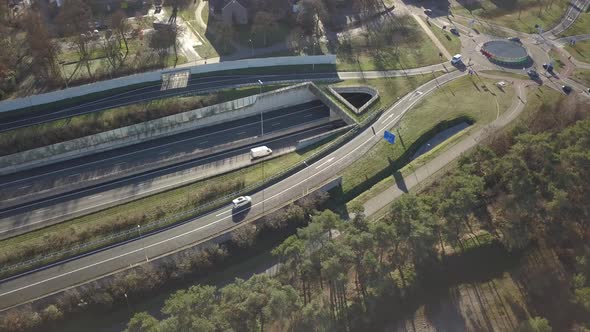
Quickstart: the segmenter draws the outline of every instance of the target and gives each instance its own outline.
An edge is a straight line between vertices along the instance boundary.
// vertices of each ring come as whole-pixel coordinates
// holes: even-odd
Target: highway
[[[130,104],[179,95],[204,93],[244,85],[257,85],[260,79],[265,85],[284,82],[297,82],[331,80],[341,80],[386,77],[396,77],[410,75],[428,74],[445,69],[444,65],[439,64],[426,67],[404,70],[357,72],[340,72],[291,74],[269,75],[259,75],[255,74],[245,75],[233,75],[210,77],[191,77],[186,88],[159,91],[161,86],[160,81],[153,85],[144,87],[91,101],[80,104],[76,106],[63,109],[47,109],[42,112],[33,112],[22,114],[16,114],[11,118],[5,118],[0,125],[0,132],[12,130],[23,127],[31,126],[51,121],[99,111]]]
[[[278,129],[266,131],[262,140],[223,152],[200,158],[195,158],[163,167],[158,166],[153,170],[119,178],[97,184],[90,185],[86,182],[82,183],[83,187],[59,194],[52,192],[46,197],[30,203],[20,204],[16,207],[4,209],[0,214],[0,239],[12,236],[43,227],[109,207],[206,178],[252,164],[249,154],[249,148],[263,144],[269,146],[273,151],[273,155],[277,156],[294,151],[297,141],[312,136],[331,130],[345,123],[327,118],[328,112],[324,110],[314,114],[316,120],[308,120],[314,117],[303,115],[305,120],[297,119],[291,133],[284,133]],[[273,131],[278,135],[273,138]],[[67,179],[67,170],[64,175]]]
[[[264,126],[268,134],[303,125],[329,116],[329,108],[319,101],[315,101],[266,113],[263,117],[258,115],[156,139],[121,148],[52,164],[16,173],[0,176],[0,219],[4,216],[3,212],[8,208],[27,203],[51,195],[60,194],[84,186],[95,185],[119,177],[159,168],[164,164],[169,165],[218,152],[221,145],[232,143],[247,142],[251,139],[260,138]]]
[[[360,157],[375,144],[382,139],[383,131],[390,128],[400,121],[401,117],[417,103],[434,91],[440,83],[444,89],[444,83],[465,75],[462,71],[455,71],[438,78],[438,83],[433,80],[416,89],[422,94],[409,93],[384,113],[373,125],[375,132],[369,127],[348,141],[345,145],[292,176],[252,195],[253,203],[250,209],[235,211],[227,206],[173,228],[101,251],[7,280],[0,283],[0,310],[17,304],[59,291],[64,288],[80,284],[88,281],[146,261],[146,257],[150,259],[174,252],[232,228],[239,222],[256,218],[266,211],[279,207],[301,196],[310,188],[320,185],[330,179]]]

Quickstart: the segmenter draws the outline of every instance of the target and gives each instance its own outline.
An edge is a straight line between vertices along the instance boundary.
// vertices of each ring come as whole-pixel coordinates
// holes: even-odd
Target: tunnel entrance
[[[339,94],[351,104],[356,108],[360,108],[366,104],[372,97],[372,95],[367,93],[357,92],[351,93],[353,92],[340,92]]]

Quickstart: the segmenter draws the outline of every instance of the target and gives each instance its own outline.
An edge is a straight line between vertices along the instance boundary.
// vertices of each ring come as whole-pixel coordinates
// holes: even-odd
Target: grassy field
[[[559,35],[562,37],[571,36],[585,34],[590,34],[590,12],[584,12],[577,18],[573,25]]]
[[[361,115],[351,114],[359,121],[361,121],[377,110],[391,106],[402,97],[411,91],[440,75],[440,73],[429,74],[405,77],[398,77],[358,80],[347,80],[333,85],[336,86],[351,86],[368,85],[377,89],[380,93],[380,97],[377,102],[370,107]]]
[[[508,88],[503,92],[495,86],[493,80],[464,77],[443,86],[405,115],[399,125],[392,129],[398,136],[398,143],[390,145],[383,141],[379,143],[366,153],[364,157],[346,169],[343,173],[343,191],[345,200],[349,200],[361,194],[384,179],[389,178],[392,182],[392,175],[406,164],[407,160],[418,146],[417,141],[427,133],[432,131],[439,124],[462,118],[468,118],[475,122],[470,129],[474,130],[494,120],[512,104],[515,94],[512,88]]]
[[[511,29],[529,33],[535,32],[535,24],[541,26],[544,30],[548,30],[557,24],[561,19],[570,1],[568,0],[541,1],[533,0],[480,0],[471,5],[457,5],[452,8],[453,14],[459,14],[469,17],[474,16],[479,19],[510,28]]]
[[[500,70],[485,70],[484,73],[492,75],[504,76],[513,78],[517,79],[521,79],[524,80],[529,79],[529,76],[523,72],[523,74],[519,74],[512,72]]]
[[[294,152],[229,173],[201,181],[114,207],[108,209],[15,237],[0,241],[0,265],[8,265],[50,252],[72,247],[123,230],[133,228],[136,224],[144,225],[150,222],[173,216],[178,213],[231,194],[242,188],[259,182],[288,168],[297,164],[315,152],[329,144],[334,138],[298,152]],[[173,218],[168,224],[182,220]],[[54,261],[64,257],[53,257]],[[181,219],[185,219],[191,216],[185,216]]]
[[[398,16],[382,24],[382,29],[374,31],[342,37],[337,48],[337,70],[342,71],[362,71],[395,69],[414,68],[439,63],[438,50],[426,34],[412,17],[406,16]]]
[[[430,24],[425,19],[421,18],[430,28],[430,29],[434,34],[441,42],[443,45],[452,55],[460,53],[461,49],[461,42],[458,37],[453,35],[447,31],[443,31],[443,30],[435,26]]]
[[[550,50],[548,54],[553,61],[554,69],[555,72],[559,73],[565,66],[565,64],[561,61],[561,57],[560,56],[557,52],[552,49],[553,50]]]
[[[147,102],[134,104],[45,123],[37,125],[0,133],[0,155],[6,155],[39,147],[44,146],[123,127],[207,106],[260,93],[259,87],[244,87],[242,88],[224,90],[204,96],[176,97],[163,98]],[[268,85],[263,87],[263,91],[270,91],[286,86],[284,85]]]
[[[573,78],[581,83],[587,85],[585,86],[590,87],[590,70],[575,70],[574,73]]]
[[[569,54],[573,56],[576,59],[583,62],[590,63],[590,40],[585,40],[587,41],[580,41],[575,43],[577,44],[573,46],[569,44],[565,46],[565,48]]]

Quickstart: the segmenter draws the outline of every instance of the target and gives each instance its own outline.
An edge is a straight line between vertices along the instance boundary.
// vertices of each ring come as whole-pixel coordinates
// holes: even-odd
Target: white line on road
[[[203,141],[202,141],[198,143],[199,145],[204,144],[208,142],[207,140]]]
[[[120,162],[118,163],[117,163],[113,166],[120,166],[124,164],[126,164],[126,162]]]
[[[222,215],[232,211],[231,209],[229,210],[227,210],[220,213],[215,216],[218,217]]]
[[[326,164],[332,161],[334,158],[331,158],[329,159],[316,167],[316,169],[318,169],[325,165]]]
[[[17,189],[24,189],[28,188],[32,186],[31,184],[23,186],[22,186]]]
[[[78,174],[80,173],[76,173],[74,174],[68,175],[68,177],[72,177],[80,175]]]
[[[275,123],[275,124],[270,125],[272,126],[276,126],[281,124],[279,123]]]
[[[314,114],[308,114],[303,117],[305,118],[312,117]]]
[[[46,208],[44,209],[42,209],[34,211],[34,213],[41,213],[46,211],[50,209]]]
[[[161,152],[157,154],[159,155],[162,155],[167,153],[170,151],[168,150],[164,151]]]
[[[241,135],[247,133],[244,131],[242,132],[237,133],[237,135]]]
[[[98,194],[96,195],[90,196],[86,199],[92,199],[97,198],[103,196],[102,194]]]

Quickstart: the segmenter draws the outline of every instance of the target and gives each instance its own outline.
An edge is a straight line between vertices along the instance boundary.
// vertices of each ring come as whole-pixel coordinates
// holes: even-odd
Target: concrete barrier
[[[300,150],[312,145],[320,142],[334,135],[350,130],[354,125],[348,125],[343,127],[342,127],[323,133],[307,138],[298,141],[296,145],[296,150]]]
[[[336,96],[338,100],[350,108],[357,114],[362,114],[363,112],[380,98],[378,90],[376,88],[369,86],[335,86],[333,87],[329,87],[330,92]],[[340,93],[364,93],[368,94],[372,96],[364,105],[359,108],[357,108],[348,102]]]
[[[317,96],[310,91],[309,87],[310,83],[303,83],[257,95],[251,96],[220,104],[210,106],[134,125],[47,146],[0,157],[0,175],[12,173],[61,161],[80,157],[135,144],[196,129],[221,123],[226,121],[239,119],[282,108],[317,100]]]
[[[312,92],[325,104],[329,107],[331,112],[334,113],[340,117],[349,125],[356,124],[355,118],[353,118],[333,100],[313,83],[310,83],[309,87]]]
[[[0,102],[0,112],[7,112],[29,107],[52,103],[58,101],[106,91],[143,83],[152,82],[156,83],[161,80],[162,74],[185,70],[190,70],[191,74],[198,74],[230,70],[279,66],[318,64],[336,64],[336,55],[319,55],[317,56],[298,56],[267,58],[251,59],[223,62],[219,63],[172,69],[167,69],[132,75],[114,79],[78,86],[67,89],[41,94],[19,99],[7,100]]]

